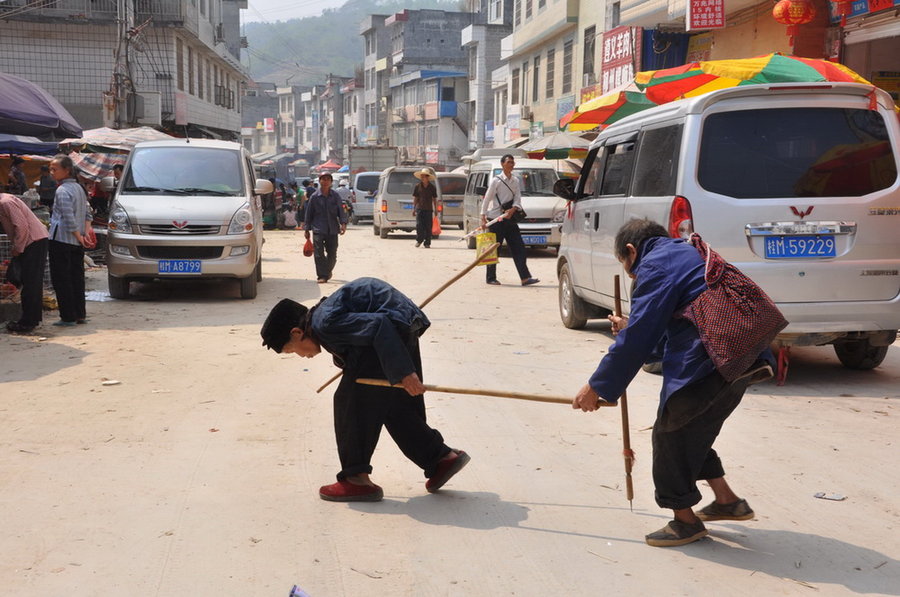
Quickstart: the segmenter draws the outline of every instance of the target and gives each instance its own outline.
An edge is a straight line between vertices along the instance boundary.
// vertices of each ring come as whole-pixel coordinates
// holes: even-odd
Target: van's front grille
[[[189,225],[179,228],[171,224],[165,225],[151,224],[149,225],[141,225],[140,230],[142,234],[165,235],[214,235],[220,233],[220,226],[214,225]]]
[[[221,258],[224,247],[220,246],[138,246],[137,250],[140,257],[150,259],[214,259]]]

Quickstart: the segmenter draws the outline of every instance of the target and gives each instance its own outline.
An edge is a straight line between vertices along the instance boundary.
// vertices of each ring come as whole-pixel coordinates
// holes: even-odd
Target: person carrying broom
[[[320,487],[320,499],[340,502],[381,501],[384,490],[370,480],[371,461],[381,430],[384,426],[405,456],[423,469],[428,493],[436,492],[468,463],[470,458],[464,451],[449,449],[439,431],[428,426],[426,419],[419,338],[432,324],[415,303],[391,285],[374,278],[360,278],[345,285],[310,309],[290,299],[283,299],[271,310],[261,330],[263,345],[277,352],[312,358],[324,349],[333,355],[335,364],[344,372],[334,396],[334,425],[341,468],[336,483]],[[357,384],[357,378],[386,378],[389,382],[402,384],[401,388]]]
[[[644,537],[648,545],[662,547],[682,545],[699,540],[708,534],[703,521],[752,519],[755,514],[746,501],[738,497],[725,480],[722,463],[712,446],[724,422],[739,404],[748,385],[771,376],[771,367],[762,359],[772,359],[767,348],[743,375],[730,383],[721,375],[704,347],[697,329],[691,321],[680,316],[681,311],[707,289],[704,261],[694,246],[682,239],[672,239],[661,225],[646,219],[632,219],[617,232],[614,249],[627,274],[636,281],[632,295],[630,319],[610,316],[616,340],[591,377],[573,400],[573,408],[588,412],[598,409],[598,398],[615,403],[648,358],[661,348],[663,381],[658,412],[652,433],[653,464],[652,469],[656,502],[660,507],[672,509],[675,517],[665,527]],[[714,501],[696,513],[692,509],[702,498],[695,482],[705,479],[716,496]]]

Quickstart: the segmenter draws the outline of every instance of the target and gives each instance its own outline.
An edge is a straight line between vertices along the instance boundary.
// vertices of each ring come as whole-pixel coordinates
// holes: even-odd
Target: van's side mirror
[[[274,188],[273,184],[269,181],[265,179],[256,179],[255,183],[254,194],[259,195],[268,194],[273,192]]]
[[[474,189],[474,193],[477,195],[483,196],[486,194],[487,188],[486,186],[476,186]]]
[[[101,187],[105,192],[109,193],[113,192],[116,188],[117,184],[117,179],[112,176],[108,177],[103,177],[101,180]]]
[[[561,178],[554,183],[553,190],[554,194],[561,198],[571,201],[576,199],[575,190],[575,180],[570,178]]]

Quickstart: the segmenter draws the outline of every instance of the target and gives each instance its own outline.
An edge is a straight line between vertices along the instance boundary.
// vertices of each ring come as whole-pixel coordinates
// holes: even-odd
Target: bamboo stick
[[[632,476],[632,470],[634,458],[634,453],[631,448],[630,439],[630,430],[627,400],[627,393],[624,389],[620,398],[623,435],[623,452],[626,481],[626,496],[629,501],[630,508],[633,512],[633,502],[634,494]],[[615,274],[614,279],[615,288],[614,293],[614,302],[615,314],[618,318],[622,316],[621,303],[620,276]]]

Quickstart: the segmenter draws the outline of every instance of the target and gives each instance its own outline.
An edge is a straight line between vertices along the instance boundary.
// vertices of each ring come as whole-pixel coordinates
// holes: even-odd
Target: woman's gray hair
[[[51,160],[56,163],[70,174],[70,177],[74,178],[77,174],[75,165],[72,159],[68,156],[64,154],[58,154]]]
[[[629,221],[620,228],[615,237],[614,248],[616,256],[620,260],[624,259],[628,256],[627,245],[630,244],[639,249],[642,242],[649,238],[658,237],[669,237],[668,231],[663,226],[656,222],[645,218],[641,219],[634,218]]]

